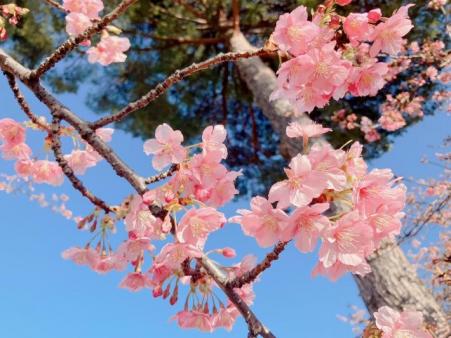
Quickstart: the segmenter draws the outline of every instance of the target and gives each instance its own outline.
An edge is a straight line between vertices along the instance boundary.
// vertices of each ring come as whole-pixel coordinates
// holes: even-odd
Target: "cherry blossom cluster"
[[[405,310],[403,312],[399,312],[387,306],[382,306],[377,312],[373,313],[376,320],[376,327],[383,332],[382,333],[381,338],[394,338],[398,337],[421,338],[432,338],[432,335],[424,328],[423,317],[422,313],[417,311]],[[371,336],[363,336],[367,338]],[[375,336],[379,338],[379,335]]]
[[[156,170],[168,169],[171,174],[167,181],[143,194],[129,197],[119,206],[113,208],[115,215],[103,214],[98,209],[81,221],[78,226],[97,234],[83,248],[72,248],[65,251],[63,256],[100,273],[116,270],[122,271],[129,265],[132,269],[120,283],[121,287],[133,291],[151,289],[154,296],[169,300],[172,305],[179,301],[182,284],[188,287],[183,309],[173,317],[181,327],[198,329],[209,332],[220,327],[230,329],[240,313],[230,300],[224,301],[215,295],[216,283],[198,262],[204,257],[215,254],[228,258],[236,257],[234,248],[220,248],[203,252],[210,234],[223,228],[227,222],[224,214],[217,210],[236,195],[235,180],[241,173],[228,170],[221,161],[227,158],[226,131],[222,125],[210,126],[205,129],[200,143],[184,147],[182,133],[166,124],[157,127],[154,138],[146,141],[143,146],[144,153],[152,156],[152,164]],[[346,272],[365,274],[371,271],[365,260],[385,239],[399,234],[405,194],[404,185],[397,184],[390,170],[374,170],[369,173],[361,155],[362,146],[355,142],[347,151],[326,145],[314,144],[309,151],[310,139],[331,131],[316,124],[304,126],[294,123],[287,128],[287,136],[300,139],[306,151],[293,158],[286,172],[288,178],[273,185],[267,198],[256,196],[251,201],[251,210],[242,210],[228,221],[240,224],[244,233],[255,238],[261,247],[269,247],[278,243],[293,241],[300,252],[312,252],[321,240],[320,259],[314,273],[324,274],[334,280]],[[230,281],[251,270],[256,263],[253,257],[247,256],[239,263],[228,267],[213,260],[216,268]],[[116,223],[123,219],[128,238],[114,251],[108,237],[116,231]],[[253,302],[252,282],[234,289],[249,306]]]
[[[100,19],[99,14],[104,8],[103,0],[64,0],[63,7],[68,13],[66,17],[66,31],[71,36],[77,36],[81,34],[96,21]],[[127,56],[124,53],[131,47],[128,38],[111,35],[108,33],[120,33],[120,30],[109,25],[102,33],[101,39],[95,47],[91,47],[87,51],[89,63],[99,63],[104,66],[125,61]],[[81,44],[90,47],[91,41],[88,40]]]
[[[17,25],[22,17],[29,13],[29,9],[20,7],[13,3],[9,3],[11,4],[0,5],[0,41],[5,41],[8,37],[6,26],[7,21],[10,25],[15,26]]]
[[[347,152],[341,149],[336,150],[326,144],[316,143],[307,151],[294,157],[285,171],[288,179],[275,183],[270,189],[268,199],[256,197],[251,200],[251,211],[246,210],[240,211],[241,215],[232,219],[241,224],[245,234],[255,237],[260,246],[267,247],[279,241],[294,241],[297,248],[304,253],[314,251],[319,241],[321,242],[319,262],[313,274],[324,274],[334,281],[346,272],[350,272],[363,275],[371,271],[365,260],[376,249],[385,238],[390,238],[399,233],[401,226],[402,211],[405,201],[405,187],[401,184],[394,186],[395,181],[390,170],[374,170],[367,173],[367,167],[361,156],[362,146],[358,143],[354,143]],[[316,125],[302,127],[293,122],[287,129],[287,136],[302,138],[316,136],[325,132]]]
[[[320,6],[310,21],[306,7],[300,6],[290,13],[282,15],[278,20],[272,39],[280,51],[285,53],[289,60],[283,63],[278,72],[278,88],[272,95],[272,99],[280,98],[289,100],[299,113],[310,112],[315,108],[324,108],[333,97],[336,101],[349,93],[355,96],[374,96],[386,83],[384,78],[388,72],[387,62],[379,62],[377,57],[381,52],[390,55],[396,55],[402,50],[405,43],[404,37],[413,27],[407,11],[412,5],[403,6],[388,18],[383,18],[380,9],[374,9],[367,13],[352,13],[345,17],[339,16],[334,9],[334,1],[330,1],[327,6]],[[351,1],[335,1],[341,6]]]
[[[64,175],[62,169],[56,161],[43,160],[37,159],[33,156],[31,147],[26,142],[26,127],[33,129],[40,129],[34,123],[22,124],[10,118],[0,119],[0,152],[4,160],[15,160],[15,170],[18,176],[26,180],[30,180],[35,183],[41,184],[43,183],[55,186],[61,185],[64,180]],[[64,156],[68,164],[75,173],[80,175],[85,173],[87,168],[94,166],[103,159],[100,155],[87,144],[75,137],[72,129],[66,128],[61,131],[62,135],[73,137],[76,147],[72,152]],[[95,132],[103,141],[108,142],[111,140],[114,130],[110,128],[100,128]],[[50,148],[51,140],[47,138],[44,146],[47,150]],[[85,148],[81,149],[80,144]]]

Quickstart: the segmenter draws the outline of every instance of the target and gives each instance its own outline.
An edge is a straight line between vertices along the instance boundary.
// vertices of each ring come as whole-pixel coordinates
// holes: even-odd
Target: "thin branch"
[[[264,260],[252,269],[241,276],[236,278],[233,280],[226,283],[227,288],[241,288],[243,285],[251,283],[256,280],[259,275],[271,266],[272,262],[278,259],[280,254],[283,252],[288,242],[279,242],[270,253],[266,256]]]
[[[82,42],[88,40],[92,36],[102,30],[120,15],[130,6],[138,0],[123,0],[116,8],[100,20],[85,30],[84,32],[77,36],[67,40],[39,65],[37,69],[33,70],[31,74],[31,79],[37,79],[54,66]]]
[[[182,6],[188,11],[195,16],[202,19],[205,19],[205,17],[203,13],[191,5],[187,3],[183,0],[175,0],[175,2]]]
[[[208,45],[221,43],[226,41],[226,37],[204,38],[198,38],[176,37],[168,37],[151,34],[149,37],[156,40],[162,41],[166,41],[176,43],[179,45],[183,44],[202,45]]]
[[[72,184],[73,187],[77,190],[92,203],[98,207],[102,209],[107,213],[111,211],[111,208],[101,199],[91,193],[75,175],[72,169],[69,165],[67,161],[64,157],[61,146],[61,142],[59,136],[61,126],[59,118],[54,118],[52,123],[52,127],[49,133],[51,141],[51,146],[57,162],[65,175],[69,180]]]
[[[23,111],[32,122],[40,128],[45,131],[50,132],[50,126],[46,123],[40,120],[39,117],[32,112],[30,107],[26,101],[23,95],[18,86],[14,76],[10,72],[3,71],[3,72],[7,79],[9,85],[15,97],[17,102]]]
[[[269,330],[265,327],[239,295],[235,292],[233,288],[227,286],[227,278],[221,270],[217,267],[215,263],[205,256],[197,259],[201,265],[211,277],[215,280],[216,284],[220,287],[230,300],[237,308],[242,315],[248,325],[249,331],[252,337],[256,337],[260,335],[264,338],[275,338],[274,334]]]
[[[147,185],[155,183],[167,178],[173,175],[180,167],[178,164],[174,164],[166,171],[154,176],[149,177],[145,179],[145,184]]]
[[[236,32],[240,31],[240,0],[232,0],[232,6],[233,24],[233,30]]]
[[[45,2],[46,2],[51,6],[59,10],[67,13],[67,12],[63,6],[61,4],[54,0],[45,0]]]
[[[271,52],[262,48],[251,52],[235,52],[220,54],[216,56],[199,63],[195,63],[181,70],[176,71],[138,100],[129,104],[118,112],[112,115],[104,117],[91,124],[91,128],[96,129],[103,127],[111,123],[121,121],[129,115],[134,112],[145,107],[168,90],[172,86],[187,77],[195,73],[213,66],[226,62],[246,58],[270,54]]]

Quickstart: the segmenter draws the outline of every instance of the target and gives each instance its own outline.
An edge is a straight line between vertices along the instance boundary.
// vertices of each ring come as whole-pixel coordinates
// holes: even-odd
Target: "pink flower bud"
[[[221,249],[221,253],[224,257],[228,258],[232,258],[236,257],[236,253],[234,249],[229,247],[228,247]]]
[[[336,3],[341,6],[344,6],[349,4],[353,1],[351,0],[336,0]]]
[[[371,23],[375,23],[379,21],[382,16],[381,10],[378,8],[376,9],[374,9],[368,12],[368,18]]]

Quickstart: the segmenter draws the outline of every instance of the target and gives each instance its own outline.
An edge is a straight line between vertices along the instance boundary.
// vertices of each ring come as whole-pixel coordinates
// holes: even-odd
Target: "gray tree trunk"
[[[405,256],[400,247],[393,243],[387,243],[378,253],[369,258],[368,262],[372,269],[372,273],[364,277],[354,276],[361,296],[371,315],[380,307],[386,305],[399,310],[406,308],[415,308],[423,313],[428,324],[437,328],[435,337],[446,338],[450,332],[445,313],[430,291],[426,288]],[[294,156],[303,149],[299,142],[295,142],[286,136],[285,130],[288,123],[293,120],[292,114],[294,109],[287,100],[270,101],[269,97],[276,87],[276,77],[272,69],[265,65],[260,58],[256,58],[239,60],[237,63],[241,76],[254,96],[255,102],[262,110],[263,114],[268,118],[275,132],[279,133],[281,140],[281,154],[288,158]],[[246,51],[255,49],[240,32],[235,32],[230,40],[230,47],[232,51]],[[308,123],[311,119],[305,114],[295,119],[302,123]]]

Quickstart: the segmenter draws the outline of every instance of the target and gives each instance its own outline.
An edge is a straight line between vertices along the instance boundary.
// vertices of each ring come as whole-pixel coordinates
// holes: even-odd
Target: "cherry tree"
[[[1,153],[4,160],[15,161],[15,176],[8,176],[0,189],[21,179],[31,185],[46,184],[57,187],[66,179],[93,205],[93,212],[77,220],[78,228],[92,233],[85,243],[79,243],[63,252],[63,257],[101,274],[131,268],[132,272],[125,273],[119,287],[133,291],[150,289],[155,297],[161,297],[179,308],[173,318],[181,328],[193,328],[208,332],[221,328],[231,330],[238,316],[242,316],[248,325],[249,337],[276,337],[251,309],[254,298],[253,284],[273,264],[288,245],[293,245],[302,253],[310,253],[320,244],[318,262],[313,272],[335,280],[349,272],[362,277],[369,274],[373,268],[368,262],[377,251],[389,245],[401,231],[407,188],[389,169],[368,170],[362,155],[362,144],[347,142],[336,149],[321,139],[331,130],[309,120],[305,114],[350,94],[356,96],[374,95],[385,85],[391,56],[395,58],[405,47],[404,37],[413,27],[407,11],[412,5],[403,6],[386,18],[378,8],[362,14],[338,15],[336,8],[348,5],[351,1],[328,1],[310,13],[304,5],[280,16],[271,37],[263,48],[253,49],[237,30],[235,36],[234,51],[219,55],[176,71],[136,101],[127,104],[119,111],[94,121],[85,121],[42,85],[42,78],[77,47],[86,51],[86,61],[104,66],[126,62],[130,42],[112,23],[135,4],[136,0],[123,0],[108,14],[101,16],[104,6],[101,0],[64,0],[62,4],[52,0],[46,0],[48,4],[64,13],[68,38],[35,69],[28,69],[0,48],[0,66],[27,120],[12,116],[0,120]],[[295,150],[287,168],[278,168],[286,176],[270,187],[268,196],[253,196],[248,210],[239,210],[229,220],[218,209],[231,201],[237,192],[234,181],[242,174],[227,167],[228,150],[225,144],[227,132],[223,125],[208,126],[202,133],[200,144],[184,144],[184,135],[165,122],[156,128],[155,137],[145,141],[142,150],[159,174],[144,178],[122,160],[109,145],[114,133],[108,125],[125,119],[138,110],[149,105],[175,84],[196,73],[226,62],[237,62],[244,72],[250,72],[259,61],[258,56],[279,55],[283,61],[277,74],[276,87],[262,90],[262,106],[270,107],[287,104],[298,119],[291,122],[283,133]],[[444,337],[449,329],[443,327],[440,309],[434,309],[431,326],[424,326],[422,313],[410,308],[400,310],[383,305],[372,312],[376,324],[365,334],[384,337]],[[214,257],[235,258],[235,249],[228,247],[204,251],[209,234],[222,229],[227,222],[240,224],[244,235],[253,237],[261,248],[272,248],[260,263],[251,255],[242,258],[238,264],[222,265]],[[102,161],[106,161],[118,177],[129,182],[130,193],[120,205],[112,205],[89,190],[79,177]],[[21,17],[34,14],[14,4],[2,5],[1,38],[7,40],[6,19],[10,25],[17,25]],[[45,146],[55,159],[39,159],[32,155],[36,144],[27,144],[28,131],[43,132]],[[24,85],[49,109],[50,119],[34,114],[17,81]],[[113,249],[109,239],[122,226],[127,234],[119,246]],[[257,91],[262,85],[252,82],[262,67],[258,66],[249,77],[249,87]],[[65,154],[62,144],[64,138],[74,139],[72,150]],[[397,119],[385,116],[384,125],[393,126]],[[223,292],[222,298],[217,296],[217,288]]]

